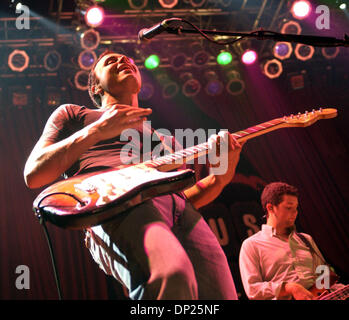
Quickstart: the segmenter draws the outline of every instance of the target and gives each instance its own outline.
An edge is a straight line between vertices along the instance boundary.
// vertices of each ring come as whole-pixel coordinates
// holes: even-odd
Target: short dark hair
[[[261,195],[261,203],[264,211],[267,213],[267,211],[266,207],[268,203],[272,203],[271,204],[276,206],[281,203],[283,199],[283,195],[290,195],[298,197],[298,189],[295,187],[283,182],[274,182],[265,186],[265,187]]]
[[[116,53],[112,51],[107,49],[100,55],[93,65],[89,74],[88,81],[88,92],[91,99],[96,107],[100,107],[101,105],[101,98],[100,94],[94,94],[92,91],[92,86],[98,85],[99,84],[99,80],[96,75],[95,72],[95,68],[98,62],[106,55]]]

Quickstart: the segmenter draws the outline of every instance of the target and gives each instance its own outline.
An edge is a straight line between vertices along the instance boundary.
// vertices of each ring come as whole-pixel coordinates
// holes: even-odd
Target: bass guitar
[[[209,146],[206,142],[201,144],[166,155],[162,157],[126,167],[121,167],[93,173],[79,175],[62,181],[57,182],[43,190],[34,200],[33,209],[37,216],[63,228],[76,229],[82,229],[103,223],[123,212],[153,197],[183,190],[192,186],[195,182],[193,170],[170,171],[181,167],[183,163],[209,153]],[[337,116],[337,110],[331,108],[315,110],[301,114],[287,116],[269,121],[232,134],[239,143],[278,129],[292,127],[305,127],[314,123],[318,120],[332,118]]]

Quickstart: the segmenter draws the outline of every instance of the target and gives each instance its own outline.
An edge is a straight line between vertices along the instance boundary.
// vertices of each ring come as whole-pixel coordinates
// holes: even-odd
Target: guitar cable
[[[61,300],[62,300],[61,288],[59,276],[57,270],[56,261],[53,250],[51,241],[48,230],[47,229],[43,215],[40,215],[39,220],[40,223],[43,227],[44,233],[47,240],[48,245],[51,259],[54,275],[57,289],[58,295],[58,299]]]

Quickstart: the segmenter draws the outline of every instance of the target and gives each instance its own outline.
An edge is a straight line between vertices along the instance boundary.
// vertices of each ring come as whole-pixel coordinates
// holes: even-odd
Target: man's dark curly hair
[[[264,211],[267,213],[266,205],[269,203],[276,206],[281,203],[283,199],[283,195],[290,195],[298,197],[298,189],[295,187],[283,182],[275,182],[268,184],[264,189],[261,195],[261,203]]]
[[[99,80],[96,75],[95,72],[95,67],[100,60],[106,55],[111,54],[116,52],[114,52],[109,50],[105,50],[98,58],[95,62],[89,74],[88,81],[88,92],[91,99],[96,107],[100,107],[101,105],[101,96],[98,94],[94,94],[92,91],[92,86],[98,85],[99,84]]]

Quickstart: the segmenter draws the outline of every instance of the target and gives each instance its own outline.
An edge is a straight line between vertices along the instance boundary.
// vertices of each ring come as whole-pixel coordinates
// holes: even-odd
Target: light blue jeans
[[[202,217],[183,196],[173,194],[154,198],[120,215],[110,222],[88,229],[86,233],[86,245],[89,249],[94,259],[105,273],[113,276],[128,289],[130,299],[138,300],[143,299],[161,299],[184,300],[189,299],[216,300],[237,300],[237,294],[226,257],[216,237]]]

